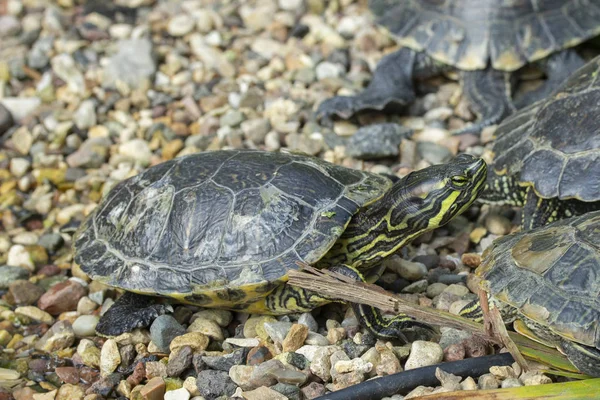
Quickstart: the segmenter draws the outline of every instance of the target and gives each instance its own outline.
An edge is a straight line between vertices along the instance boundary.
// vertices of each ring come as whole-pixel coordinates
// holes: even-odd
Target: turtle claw
[[[96,333],[102,336],[117,336],[135,329],[140,328],[148,327],[158,316],[173,312],[172,306],[167,304],[162,304],[156,303],[156,299],[152,297],[127,292],[119,298],[101,318],[96,327]]]

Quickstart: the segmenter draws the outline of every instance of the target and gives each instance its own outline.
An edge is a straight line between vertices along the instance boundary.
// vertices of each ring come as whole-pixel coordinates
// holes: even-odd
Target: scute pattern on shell
[[[556,51],[574,46],[600,33],[600,0],[548,0],[544,1],[528,0],[370,0],[370,7],[379,18],[378,22],[396,35],[400,44],[425,52],[436,60],[464,70],[483,69],[491,62],[492,67],[499,70],[513,71],[528,63],[541,59]]]
[[[143,293],[183,295],[199,288],[226,293],[246,285],[266,285],[282,278],[290,268],[298,268],[296,261],[313,263],[323,256],[340,235],[351,218],[360,208],[382,196],[392,184],[382,176],[329,164],[317,158],[292,154],[246,150],[228,150],[193,154],[162,163],[116,185],[93,213],[83,223],[75,237],[76,261],[86,273],[111,285]]]
[[[515,176],[521,182],[532,184],[536,192],[543,198],[575,199],[586,201],[598,201],[600,190],[600,78],[600,57],[596,57],[576,72],[558,89],[554,95],[514,114],[501,123],[496,132],[496,140],[493,147],[494,157],[493,168],[497,173]]]
[[[568,339],[600,349],[600,242],[600,210],[577,217],[562,220],[534,231],[525,231],[505,236],[496,240],[486,251],[483,262],[477,272],[485,281],[491,295],[519,309],[522,314]]]

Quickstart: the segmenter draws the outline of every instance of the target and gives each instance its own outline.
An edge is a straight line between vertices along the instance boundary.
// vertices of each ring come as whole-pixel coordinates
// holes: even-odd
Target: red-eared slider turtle
[[[194,305],[274,315],[308,311],[331,301],[315,293],[287,285],[287,271],[297,268],[300,261],[323,268],[332,268],[360,279],[380,269],[381,261],[418,235],[443,225],[470,206],[485,185],[487,167],[483,160],[469,155],[459,155],[451,162],[413,172],[395,182],[381,175],[341,167],[311,156],[250,150],[225,150],[197,153],[161,163],[116,185],[81,225],[74,237],[75,261],[91,278],[127,291],[102,318],[96,329],[100,335],[114,335],[147,325],[168,307],[153,302],[149,295],[169,297]],[[414,321],[403,315],[384,320],[374,308],[355,305],[354,309],[364,326],[380,337],[402,337],[402,329],[429,325]]]
[[[570,48],[600,33],[600,0],[550,0],[546,1],[524,0],[369,0],[369,7],[378,18],[378,22],[392,33],[403,48],[398,51],[383,57],[374,72],[372,80],[365,90],[354,96],[338,96],[324,101],[317,110],[317,118],[328,119],[335,115],[346,119],[362,109],[382,110],[389,105],[407,105],[415,100],[413,81],[439,74],[447,70],[456,69],[460,71],[463,90],[473,109],[480,117],[479,121],[457,132],[478,132],[482,127],[498,123],[513,111],[511,73],[529,63],[536,62],[546,73],[549,79],[544,86],[516,100],[515,105],[519,108],[545,96],[583,63],[582,59]]]
[[[489,294],[494,303],[500,304],[503,313],[517,318],[514,324],[516,330],[546,345],[559,348],[581,372],[600,377],[600,210],[579,216],[561,220],[533,230],[519,232],[496,239],[484,252],[482,263],[475,272],[482,280],[482,286]],[[477,303],[471,303],[460,311],[462,315],[475,319],[481,319],[481,311]]]
[[[492,149],[493,162],[488,173],[488,185],[480,197],[482,202],[523,206],[523,228],[527,229],[547,223],[557,219],[573,216],[600,208],[600,57],[596,57],[578,70],[548,98],[541,100],[509,117],[498,126]]]

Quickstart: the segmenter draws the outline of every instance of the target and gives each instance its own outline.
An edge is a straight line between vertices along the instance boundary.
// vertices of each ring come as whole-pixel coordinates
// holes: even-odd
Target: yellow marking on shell
[[[505,51],[493,60],[493,65],[494,69],[509,71],[513,71],[523,66],[524,60],[517,56],[516,52],[509,51]]]

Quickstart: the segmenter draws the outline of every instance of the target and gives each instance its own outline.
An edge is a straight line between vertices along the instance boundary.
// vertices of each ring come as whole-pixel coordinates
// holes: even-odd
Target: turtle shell
[[[75,260],[91,278],[132,292],[163,295],[198,304],[232,305],[262,297],[284,281],[288,270],[298,268],[296,262],[303,261],[309,264],[319,260],[335,242],[359,208],[380,198],[392,185],[390,180],[382,176],[334,165],[317,158],[302,155],[248,150],[224,150],[192,154],[161,163],[116,185],[82,224],[74,238]]]
[[[496,139],[492,149],[494,158],[492,167],[497,174],[514,176],[523,185],[532,185],[536,193],[543,198],[575,199],[589,202],[600,200],[600,78],[600,57],[596,57],[578,70],[551,96],[536,103],[512,115],[501,123],[495,133]]]
[[[485,288],[493,297],[518,309],[520,313],[557,334],[569,340],[600,349],[600,241],[600,210],[580,216],[562,220],[537,229],[504,236],[494,241],[492,245],[485,250],[482,263],[475,273],[483,279]]]
[[[370,8],[378,17],[378,22],[395,34],[400,44],[426,53],[436,60],[463,70],[484,69],[491,60],[492,67],[499,70],[513,71],[528,63],[541,59],[556,51],[574,46],[600,33],[600,0],[447,0],[370,0]]]

